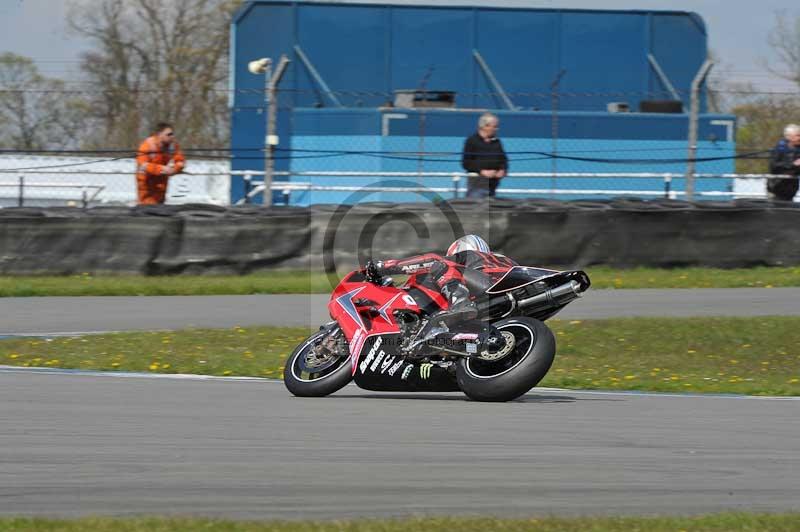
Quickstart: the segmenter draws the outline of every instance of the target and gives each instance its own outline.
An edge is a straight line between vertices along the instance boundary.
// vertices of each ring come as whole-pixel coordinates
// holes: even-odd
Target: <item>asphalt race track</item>
[[[168,329],[265,325],[307,326],[313,328],[328,321],[327,295],[263,295],[257,296],[128,297],[60,297],[0,298],[0,335]],[[735,316],[800,315],[800,288],[762,289],[746,289],[591,290],[581,299],[570,304],[558,317],[565,319],[581,319],[648,316]]]
[[[325,399],[295,399],[276,381],[93,376],[27,372],[5,368],[0,375],[0,514],[79,516],[84,515],[189,514],[236,518],[315,519],[442,514],[459,515],[684,514],[727,510],[788,511],[800,509],[800,423],[796,423],[800,400],[683,396],[536,390],[516,402],[501,404],[475,403],[458,394],[375,394],[350,386]]]
[[[800,511],[800,398],[771,398],[535,390],[518,401],[501,404],[475,403],[458,394],[379,394],[349,386],[327,399],[294,399],[279,381],[93,373],[0,367],[0,515],[78,516],[83,515],[187,514],[246,519],[319,519],[421,515],[555,515],[686,514],[725,511]],[[315,325],[326,320],[325,296],[179,297],[173,298],[41,298],[0,299],[0,334],[241,326],[259,324]],[[565,309],[560,318],[595,318],[617,316],[800,315],[800,289],[664,290],[594,291]]]

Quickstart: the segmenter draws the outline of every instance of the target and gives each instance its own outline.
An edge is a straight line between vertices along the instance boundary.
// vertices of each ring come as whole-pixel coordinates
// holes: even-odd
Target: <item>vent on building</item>
[[[613,113],[625,113],[630,112],[630,105],[626,102],[611,102],[607,104],[607,108],[608,112]]]
[[[394,106],[404,108],[424,107],[429,108],[450,108],[455,107],[455,97],[456,93],[453,91],[394,90]]]
[[[683,102],[680,100],[641,100],[639,106],[639,111],[643,113],[683,113]]]

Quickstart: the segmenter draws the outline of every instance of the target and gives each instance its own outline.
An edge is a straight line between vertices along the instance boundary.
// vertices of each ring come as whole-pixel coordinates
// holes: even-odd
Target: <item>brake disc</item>
[[[502,348],[495,352],[490,352],[485,350],[480,353],[479,358],[483,360],[492,361],[500,360],[510,354],[513,350],[515,346],[515,338],[512,332],[504,330],[500,332],[506,344]]]

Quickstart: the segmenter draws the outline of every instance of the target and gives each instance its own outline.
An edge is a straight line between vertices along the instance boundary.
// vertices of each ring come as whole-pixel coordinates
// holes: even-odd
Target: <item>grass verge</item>
[[[558,352],[555,363],[541,385],[577,389],[600,389],[800,396],[800,317],[682,319],[645,318],[548,322],[558,340]],[[279,378],[285,361],[293,348],[311,332],[303,328],[240,328],[226,329],[123,333],[67,338],[14,338],[0,341],[0,364],[33,367],[53,367],[98,370],[248,376]]]
[[[96,276],[87,274],[60,277],[0,276],[0,297],[59,296],[93,296],[228,295],[329,293],[332,287],[328,277],[321,273],[276,271],[240,276]],[[668,270],[641,268],[626,270],[618,270],[602,267],[587,268],[595,288],[603,289],[670,288],[692,288],[793,287],[800,286],[800,267],[735,269],[729,270],[694,268]]]
[[[209,532],[459,532],[484,532],[488,530],[502,532],[626,532],[633,531],[666,532],[686,531],[699,532],[788,532],[800,529],[800,514],[772,514],[727,513],[704,516],[684,517],[533,518],[516,520],[488,518],[459,519],[453,518],[422,518],[397,520],[372,520],[313,522],[256,522],[211,520],[187,518],[159,518],[155,517],[122,519],[102,518],[89,518],[69,520],[22,518],[0,519],[0,532],[140,532],[193,531],[201,530]]]

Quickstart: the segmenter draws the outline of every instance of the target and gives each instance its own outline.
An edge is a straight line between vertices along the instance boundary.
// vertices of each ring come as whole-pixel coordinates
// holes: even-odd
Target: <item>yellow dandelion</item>
[[[570,325],[577,325],[582,323],[582,321],[578,320],[574,320],[569,322]]]
[[[632,380],[636,378],[636,376],[634,375],[627,375],[623,378],[625,378],[625,380]]]
[[[693,354],[697,352],[696,351],[691,349],[687,350],[688,355],[689,354]]]
[[[228,376],[233,374],[234,373],[230,370],[224,370],[223,373],[224,376]]]
[[[152,371],[155,371],[159,369],[160,365],[159,363],[155,362],[154,362],[149,365],[149,369]]]
[[[796,378],[793,378],[788,381],[790,384],[794,384],[800,382],[800,379]]]
[[[112,362],[111,365],[112,367],[116,368],[120,366],[120,363],[116,362]]]

